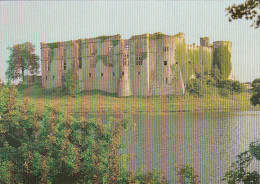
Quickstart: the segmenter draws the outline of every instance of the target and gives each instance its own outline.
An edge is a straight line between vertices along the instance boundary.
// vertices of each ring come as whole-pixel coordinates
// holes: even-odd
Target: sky
[[[174,35],[182,31],[186,35],[185,39],[187,44],[195,43],[200,45],[200,37],[209,37],[210,43],[223,40],[232,42],[232,64],[236,79],[242,82],[252,81],[256,78],[260,78],[260,28],[256,29],[250,26],[253,22],[244,20],[237,20],[229,22],[224,9],[231,5],[243,3],[246,0],[204,0],[162,1],[156,0],[150,1],[146,0],[138,1],[99,1],[0,1],[0,62],[1,66],[0,71],[2,81],[6,82],[5,72],[8,66],[6,62],[8,60],[10,53],[7,47],[27,42],[30,42],[36,46],[36,54],[40,56],[40,41],[45,43],[63,41],[76,40],[82,38],[90,38],[105,35],[111,35],[120,34],[123,39],[128,39],[133,35],[137,35],[147,33],[161,32],[168,35]]]

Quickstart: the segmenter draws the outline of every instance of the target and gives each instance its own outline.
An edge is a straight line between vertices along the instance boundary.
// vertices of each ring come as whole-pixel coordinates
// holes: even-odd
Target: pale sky
[[[237,20],[230,23],[224,9],[230,5],[244,2],[246,0],[207,0],[191,1],[187,0],[183,1],[150,1],[146,0],[140,1],[116,1],[17,1],[0,1],[0,49],[1,77],[2,81],[6,82],[5,72],[7,68],[7,61],[10,54],[6,47],[26,42],[30,42],[36,45],[36,54],[40,55],[40,42],[52,42],[74,40],[82,38],[89,38],[104,35],[110,35],[121,34],[123,39],[127,39],[134,35],[148,33],[161,32],[168,35],[173,35],[182,32],[186,35],[186,43],[190,44],[195,43],[199,45],[200,37],[210,37],[210,42],[224,40],[232,42],[232,58],[234,71],[236,79],[242,82],[251,81],[256,78],[260,78],[260,28],[256,29],[250,26],[252,22],[244,20]]]

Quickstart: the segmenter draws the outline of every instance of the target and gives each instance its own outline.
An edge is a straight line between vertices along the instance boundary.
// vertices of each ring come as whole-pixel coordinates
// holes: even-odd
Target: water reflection
[[[242,111],[244,112],[214,112],[178,113],[164,114],[160,113],[146,114],[130,114],[131,118],[136,125],[135,129],[127,133],[123,140],[126,147],[122,152],[129,153],[135,153],[133,158],[128,167],[133,170],[137,170],[140,166],[144,165],[146,169],[150,170],[153,168],[165,172],[167,178],[176,183],[177,179],[174,171],[174,167],[179,165],[188,163],[192,165],[200,176],[201,183],[225,183],[221,180],[224,174],[228,170],[236,155],[243,151],[247,150],[250,142],[255,140],[255,138],[259,138],[259,126],[260,112]],[[120,114],[85,114],[85,118],[101,118],[102,123],[108,122],[109,117],[119,118],[123,118],[130,115]],[[257,161],[252,168],[257,167]]]

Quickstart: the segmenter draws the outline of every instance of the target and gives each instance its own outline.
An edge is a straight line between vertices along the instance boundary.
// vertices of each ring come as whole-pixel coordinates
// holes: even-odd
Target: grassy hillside
[[[228,109],[233,110],[237,109],[250,110],[260,110],[260,107],[254,107],[250,104],[250,100],[251,93],[245,92],[227,97],[221,98],[216,91],[201,98],[197,98],[191,95],[187,94],[183,96],[171,96],[173,95],[165,96],[139,97],[123,97],[119,98],[116,94],[112,94],[100,91],[83,91],[75,97],[68,96],[61,93],[59,88],[53,89],[45,89],[39,85],[31,85],[29,86],[19,86],[18,89],[20,93],[19,101],[25,98],[29,98],[36,107],[36,108],[41,109],[45,104],[49,104],[70,113],[85,112],[108,112],[112,113],[129,112],[161,112],[184,111],[209,110],[226,110]]]

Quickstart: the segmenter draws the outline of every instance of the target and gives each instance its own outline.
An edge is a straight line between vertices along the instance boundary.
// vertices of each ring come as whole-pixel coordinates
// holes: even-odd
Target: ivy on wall
[[[181,71],[184,83],[184,84],[188,84],[187,83],[191,75],[194,73],[192,65],[189,62],[188,53],[186,47],[185,40],[183,39],[182,41],[178,43],[175,53],[175,59],[178,63],[180,66]]]
[[[54,49],[59,47],[60,46],[60,42],[57,42],[53,43],[49,43],[47,44],[50,49]]]
[[[142,61],[147,58],[147,52],[141,52],[140,55]]]
[[[165,34],[159,33],[157,34],[149,35],[149,39],[151,40],[155,40],[162,39],[164,35]]]
[[[115,66],[111,63],[109,63],[107,59],[107,55],[101,55],[103,56],[98,56],[98,59],[101,59],[103,63],[106,67],[113,67]]]
[[[216,48],[214,49],[213,58],[213,66],[218,68],[223,78],[223,79],[227,79],[229,76],[231,72],[232,67],[231,60],[231,54],[228,49],[228,46],[226,45],[222,42],[220,42],[220,45]]]
[[[120,40],[112,40],[113,45],[114,47],[118,45],[119,41]]]
[[[188,51],[189,64],[191,64],[194,71],[196,75],[202,75],[208,73],[210,73],[212,64],[213,62],[213,56],[212,52],[208,50],[201,46],[199,46],[199,49],[190,49],[186,50]]]
[[[50,66],[54,58],[54,49],[59,47],[60,46],[60,42],[56,42],[54,43],[49,43],[47,44],[50,49],[49,48],[48,55],[48,66]]]
[[[100,37],[96,37],[102,41],[100,42],[103,42],[107,39],[111,38],[113,36],[98,36]]]

